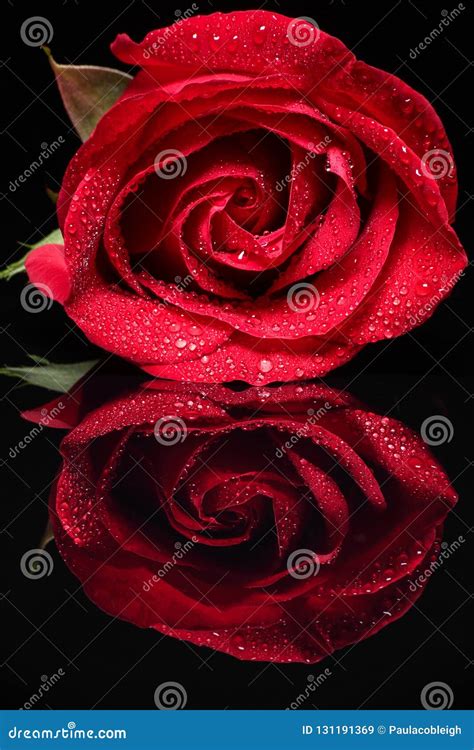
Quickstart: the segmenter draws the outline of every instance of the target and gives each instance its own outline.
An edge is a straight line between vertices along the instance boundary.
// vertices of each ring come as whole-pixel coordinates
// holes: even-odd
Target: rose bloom
[[[358,61],[343,43],[321,31],[311,22],[259,10],[184,18],[168,28],[151,31],[140,44],[121,33],[111,46],[120,61],[141,68],[122,96],[106,114],[69,164],[57,206],[65,245],[48,245],[32,253],[27,265],[31,281],[45,285],[92,342],[135,363],[156,376],[200,382],[223,382],[238,379],[254,384],[319,376],[347,361],[367,343],[398,336],[423,322],[454,286],[467,260],[451,226],[457,191],[452,151],[440,119],[425,98],[394,76]]]
[[[97,605],[114,617],[247,660],[315,663],[336,650],[371,636],[409,610],[429,579],[423,573],[438,554],[443,522],[457,498],[445,474],[418,435],[395,420],[367,411],[352,397],[321,385],[289,385],[276,388],[251,388],[239,393],[222,386],[154,382],[113,398],[87,413],[87,398],[79,394],[54,415],[53,425],[71,428],[61,445],[64,461],[51,496],[50,515],[58,550],[89,596]],[[43,411],[26,413],[30,419],[39,419]]]

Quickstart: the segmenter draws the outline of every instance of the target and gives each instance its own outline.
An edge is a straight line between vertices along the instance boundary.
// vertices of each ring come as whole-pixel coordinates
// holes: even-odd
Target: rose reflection
[[[405,613],[426,585],[411,585],[438,552],[444,518],[457,499],[447,477],[419,436],[396,420],[370,412],[351,395],[322,385],[291,385],[235,391],[225,387],[153,381],[131,389],[115,381],[99,388],[109,393],[109,400],[98,398],[93,378],[63,409],[56,425],[70,428],[62,443],[63,465],[51,498],[51,519],[59,551],[92,600],[112,616],[245,659],[281,662],[316,662],[340,648],[370,636]],[[36,419],[40,410],[24,415]]]

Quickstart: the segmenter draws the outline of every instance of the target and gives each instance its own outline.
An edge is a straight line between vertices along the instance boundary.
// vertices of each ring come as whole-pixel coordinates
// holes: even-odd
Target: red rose
[[[80,420],[61,443],[64,462],[51,499],[51,518],[59,551],[92,600],[113,616],[248,660],[317,662],[333,651],[370,636],[405,613],[420,594],[428,578],[422,574],[437,553],[444,517],[457,500],[446,476],[419,437],[396,420],[365,411],[352,397],[323,386],[310,385],[248,390],[237,393],[220,386],[183,385],[158,382],[96,408]],[[78,419],[77,398],[70,409],[63,407],[57,427]]]
[[[132,361],[154,375],[183,380],[218,382],[241,379],[254,384],[319,376],[346,361],[368,342],[395,337],[421,323],[455,284],[467,260],[450,223],[456,204],[456,180],[451,148],[439,118],[425,98],[394,76],[358,61],[341,42],[319,30],[310,20],[289,18],[260,10],[186,18],[170,27],[150,32],[140,45],[120,34],[111,47],[119,59],[142,69],[74,157],[64,178],[58,209],[65,245],[34,251],[27,265],[32,281],[48,285],[74,321],[95,344]]]

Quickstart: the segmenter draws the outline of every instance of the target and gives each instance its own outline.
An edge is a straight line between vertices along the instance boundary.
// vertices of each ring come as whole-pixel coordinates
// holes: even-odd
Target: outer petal
[[[354,343],[360,344],[400,335],[421,324],[431,314],[433,309],[447,296],[460,278],[467,263],[467,257],[455,233],[449,226],[434,230],[416,208],[404,202],[401,206],[401,216],[389,256],[365,303],[342,329]]]
[[[177,86],[182,81],[190,82],[196,76],[219,72],[261,75],[266,75],[273,70],[282,70],[286,76],[306,76],[315,82],[318,77],[322,80],[331,74],[336,67],[345,65],[354,57],[340,41],[308,25],[308,32],[313,34],[313,43],[306,46],[296,46],[287,40],[293,29],[290,25],[293,19],[279,14],[257,10],[253,11],[241,11],[229,14],[216,13],[209,16],[195,16],[171,27],[150,32],[140,44],[134,42],[125,34],[120,34],[112,45],[112,51],[124,62],[143,67],[150,71],[161,84]],[[279,48],[279,56],[275,57],[275,43]]]
[[[333,91],[333,100],[361,112],[394,131],[407,146],[421,158],[432,149],[444,151],[445,168],[438,182],[451,220],[453,219],[456,205],[457,185],[454,161],[451,147],[441,120],[428,100],[397,77],[360,61],[356,61],[348,65],[342,76],[338,88]]]
[[[320,376],[345,363],[355,355],[361,347],[340,335],[335,336],[333,340],[314,337],[310,337],[296,341],[288,341],[281,339],[259,339],[238,333],[232,335],[230,339],[198,359],[187,362],[143,365],[143,369],[153,376],[208,383],[241,380],[255,384],[264,384],[284,380],[290,380]]]
[[[31,251],[26,258],[25,265],[30,282],[37,285],[45,294],[63,305],[68,298],[71,290],[71,280],[65,258],[63,245],[55,244],[50,244],[38,247]]]

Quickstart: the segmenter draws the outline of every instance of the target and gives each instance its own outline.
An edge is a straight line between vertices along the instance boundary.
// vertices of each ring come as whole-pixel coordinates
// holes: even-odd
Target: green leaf
[[[20,259],[10,264],[4,268],[0,270],[0,280],[9,280],[17,274],[25,271],[25,263],[28,253]]]
[[[64,393],[68,392],[79,380],[97,364],[99,360],[94,360],[69,364],[52,363],[34,355],[29,355],[35,364],[30,366],[5,366],[0,369],[0,375],[20,379],[24,384],[33,385],[53,391]]]
[[[45,47],[66,110],[74,127],[84,142],[91,134],[100,118],[107,112],[118,99],[132,79],[132,76],[112,68],[87,65],[75,65],[59,64],[55,62],[49,49]]]
[[[25,262],[29,252],[20,259],[12,263],[0,270],[0,280],[9,280],[17,274],[25,271]],[[46,244],[63,244],[63,237],[60,229],[56,229],[40,241],[32,245],[28,245],[24,243],[20,243],[25,247],[29,247],[29,251]]]
[[[42,246],[46,244],[63,244],[64,242],[61,230],[57,228],[48,235],[38,242],[32,245],[25,245],[31,249],[33,249]]]

